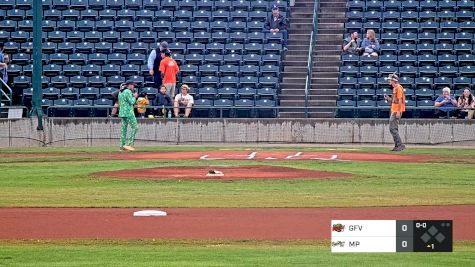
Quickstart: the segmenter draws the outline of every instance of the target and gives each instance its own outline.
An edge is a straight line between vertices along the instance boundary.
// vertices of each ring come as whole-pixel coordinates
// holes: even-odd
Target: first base
[[[133,213],[133,216],[136,217],[142,217],[159,216],[167,216],[167,212],[158,210],[144,210],[140,211],[137,211]]]

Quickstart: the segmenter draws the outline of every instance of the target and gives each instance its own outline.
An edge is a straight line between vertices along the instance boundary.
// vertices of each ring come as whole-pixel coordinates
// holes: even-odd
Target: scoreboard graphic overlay
[[[453,220],[331,220],[331,251],[334,252],[452,252],[453,242]]]

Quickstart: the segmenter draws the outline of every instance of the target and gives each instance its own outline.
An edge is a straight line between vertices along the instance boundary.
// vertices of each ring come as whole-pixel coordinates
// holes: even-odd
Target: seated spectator
[[[475,104],[475,98],[471,93],[470,89],[469,88],[465,88],[462,95],[458,98],[458,100],[457,107],[461,109],[459,113],[459,117],[463,118],[472,119],[474,114]]]
[[[280,15],[279,7],[273,4],[272,9],[272,14],[269,16],[267,18],[262,31],[265,33],[272,32],[281,32],[283,37],[283,44],[285,52],[287,50],[288,40],[288,30],[287,32],[288,24],[288,20],[284,16]]]
[[[345,39],[344,39],[342,47],[342,51],[349,54],[354,54],[359,55],[359,51],[358,48],[359,48],[361,44],[361,40],[358,36],[358,32],[353,32]]]
[[[188,118],[191,112],[192,106],[194,103],[193,95],[192,97],[189,93],[189,87],[185,84],[184,83],[181,87],[181,93],[176,95],[175,97],[174,106],[174,113],[175,117],[179,117],[179,113],[180,107],[184,107],[185,109],[185,117]]]
[[[450,95],[450,88],[446,87],[442,89],[442,95],[441,95],[436,99],[434,107],[440,108],[435,112],[436,116],[442,117],[455,116],[456,114],[457,101],[456,101],[455,97]]]
[[[113,102],[113,106],[110,117],[111,116],[112,117],[118,116],[117,115],[119,111],[119,105],[118,96],[121,91],[122,90],[120,89],[117,90],[111,93],[112,98]],[[121,88],[122,88],[123,85],[121,85]]]
[[[167,93],[167,89],[163,84],[160,88],[159,94],[157,94],[155,106],[157,106],[156,111],[157,109],[157,116],[165,117],[167,115],[168,111],[167,107],[169,107],[174,106],[170,97]]]
[[[148,97],[146,92],[141,92],[136,102],[137,107],[137,111],[140,118],[145,118],[146,108],[149,104],[149,102]]]
[[[359,51],[363,53],[363,56],[377,56],[379,55],[380,45],[378,39],[376,39],[374,30],[368,30],[366,36],[366,37],[361,43]]]

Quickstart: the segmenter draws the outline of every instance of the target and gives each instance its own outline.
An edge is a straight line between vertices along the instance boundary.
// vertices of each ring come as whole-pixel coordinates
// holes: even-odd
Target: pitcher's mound
[[[210,166],[208,167],[198,166],[192,167],[169,167],[114,171],[95,173],[99,176],[103,176],[136,179],[150,179],[163,180],[167,179],[190,180],[231,180],[254,179],[322,179],[348,177],[352,174],[336,172],[317,171],[275,166],[241,166],[237,167],[221,166]],[[211,173],[223,173],[218,175],[208,175]]]

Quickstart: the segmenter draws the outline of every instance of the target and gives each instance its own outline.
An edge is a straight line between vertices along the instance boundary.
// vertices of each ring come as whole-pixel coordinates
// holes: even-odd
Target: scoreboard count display
[[[331,220],[331,251],[334,252],[452,252],[453,242],[453,220]]]

